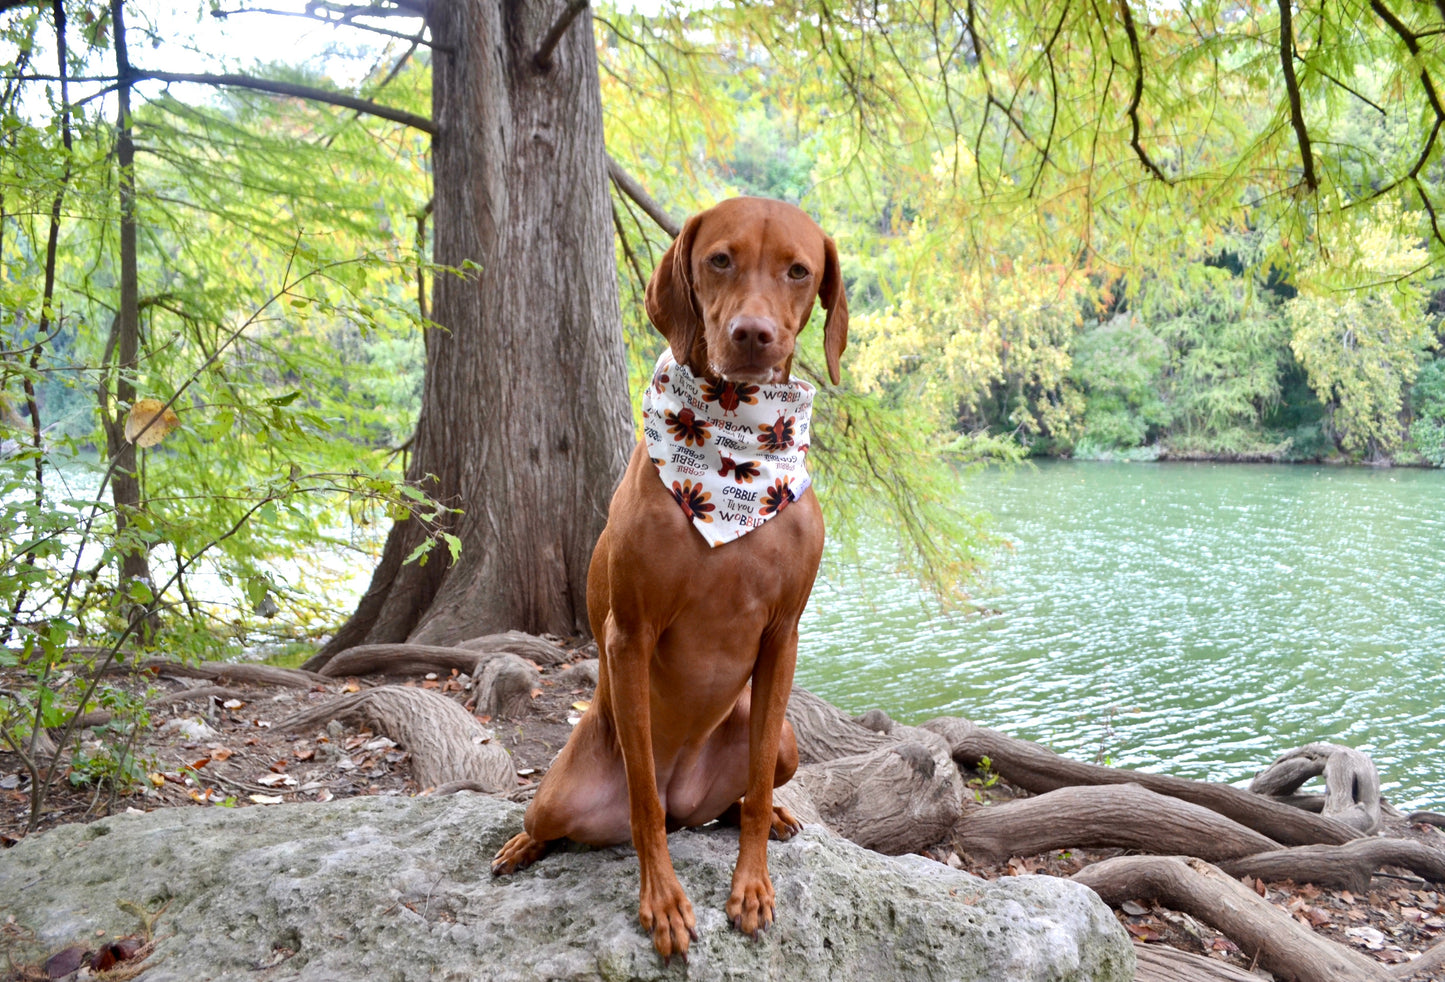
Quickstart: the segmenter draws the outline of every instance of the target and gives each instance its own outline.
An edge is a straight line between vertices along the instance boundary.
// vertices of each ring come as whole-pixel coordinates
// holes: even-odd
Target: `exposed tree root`
[[[253,697],[242,690],[221,686],[212,685],[191,688],[157,697],[147,702],[148,707],[155,708],[167,706],[186,701],[217,699],[226,700],[232,699],[249,700]]]
[[[1225,872],[1237,877],[1246,875],[1269,882],[1288,880],[1335,889],[1345,889],[1360,893],[1368,890],[1372,874],[1383,866],[1401,867],[1437,884],[1445,883],[1445,854],[1420,843],[1402,839],[1366,838],[1339,845],[1304,846],[1249,855],[1218,863]]]
[[[1072,877],[1093,889],[1112,907],[1129,900],[1151,900],[1187,914],[1218,929],[1278,979],[1294,982],[1365,982],[1395,977],[1380,964],[1343,946],[1319,936],[1221,870],[1200,860],[1171,857],[1120,857],[1093,864]]]
[[[896,724],[883,713],[864,717],[872,721],[886,721],[886,731],[870,728],[819,697],[796,686],[791,693],[787,709],[787,718],[793,726],[802,763],[818,763],[871,752],[891,747],[901,742],[913,742],[933,746],[938,734],[920,728]]]
[[[930,746],[920,742],[901,742],[866,753],[802,766],[787,787],[793,795],[804,793],[813,808],[803,807],[799,813],[807,822],[810,810],[832,831],[868,848],[888,854],[900,854],[924,849],[949,837],[962,811],[963,782],[944,745],[936,739]]]
[[[358,645],[331,657],[319,671],[324,677],[333,678],[378,674],[393,675],[423,675],[429,672],[449,673],[454,668],[461,674],[475,675],[481,664],[493,657],[493,653],[470,650],[455,647],[400,643]]]
[[[542,666],[552,666],[565,663],[568,659],[567,651],[544,639],[517,630],[474,638],[452,646],[405,643],[370,644],[353,647],[330,657],[319,671],[331,678],[375,674],[398,675],[416,675],[434,671],[445,673],[455,669],[461,673],[476,676],[488,661],[502,654],[514,655]]]
[[[801,761],[805,764],[821,762],[837,758],[869,753],[892,745],[895,741],[889,736],[878,733],[859,724],[836,707],[804,689],[795,686],[789,699],[786,715],[794,730]]]
[[[525,715],[530,708],[534,691],[540,683],[540,673],[530,662],[511,654],[498,654],[491,657],[480,670],[476,684],[476,712],[486,715],[514,717]]]
[[[320,684],[329,684],[332,680],[324,676],[307,671],[254,663],[205,662],[197,664],[187,664],[159,659],[147,659],[135,667],[139,670],[151,672],[158,675],[215,680],[224,680],[239,683],[262,685],[273,685],[294,688],[311,688]]]
[[[1445,828],[1445,814],[1426,811],[1411,812],[1407,817],[1407,821],[1413,824],[1426,824],[1438,827]]]
[[[1323,774],[1326,786],[1321,814],[1345,823],[1365,834],[1373,833],[1380,825],[1380,783],[1376,766],[1367,755],[1353,748],[1327,743],[1314,743],[1292,750],[1281,756],[1255,777],[1249,788],[1252,793],[1275,796],[1292,795],[1309,779]]]
[[[1280,804],[1265,797],[1224,785],[1080,763],[1060,756],[1038,744],[1013,738],[958,717],[942,717],[923,724],[923,728],[943,735],[949,742],[954,759],[964,766],[975,767],[987,756],[993,768],[1014,784],[1038,795],[1069,786],[1138,784],[1154,792],[1187,801],[1221,814],[1283,845],[1338,844],[1361,837],[1359,831],[1341,822]]]
[[[1135,982],[1261,982],[1261,976],[1229,964],[1161,945],[1140,944],[1136,942],[1134,946],[1137,962]]]
[[[1279,849],[1274,841],[1211,810],[1131,784],[1064,788],[1037,796],[968,811],[957,826],[957,838],[970,855],[992,862],[1064,848],[1098,848],[1119,847],[1156,853],[1189,854],[1213,862]]]
[[[431,690],[402,686],[382,686],[345,696],[295,714],[277,724],[277,731],[305,729],[322,725],[330,720],[364,719],[410,752],[413,772],[420,787],[439,787],[454,782],[474,782],[492,792],[510,790],[516,783],[510,754],[491,741],[491,734],[456,702]]]
[[[566,663],[569,659],[568,651],[542,638],[519,631],[509,631],[502,633],[482,636],[460,642],[457,647],[489,655],[506,653],[516,655],[534,662],[539,666],[548,667]]]

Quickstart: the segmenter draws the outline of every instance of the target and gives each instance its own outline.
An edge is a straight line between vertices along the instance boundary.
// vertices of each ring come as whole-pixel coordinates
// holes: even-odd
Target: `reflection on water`
[[[1208,464],[1117,464],[1049,462],[1010,474],[967,477],[960,492],[968,506],[989,512],[1015,549],[1001,557],[980,602],[1000,614],[947,617],[931,607],[908,581],[896,575],[839,571],[820,579],[802,626],[798,683],[857,713],[876,706],[909,723],[951,713],[1045,744],[1069,756],[1197,778],[1240,781],[1286,750],[1315,740],[1348,743],[1373,755],[1390,801],[1400,807],[1445,807],[1443,668],[1445,661],[1445,472]]]

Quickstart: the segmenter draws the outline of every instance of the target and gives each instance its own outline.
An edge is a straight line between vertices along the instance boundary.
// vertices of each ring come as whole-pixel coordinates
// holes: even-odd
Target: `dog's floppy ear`
[[[694,343],[703,325],[694,300],[691,267],[692,246],[702,217],[700,213],[689,218],[679,235],[668,248],[651,277],[645,292],[645,308],[652,323],[668,341],[675,360],[681,365],[688,365]]]
[[[847,301],[836,246],[832,238],[825,236],[825,267],[819,292],[819,299],[825,309],[824,342],[826,362],[831,382],[835,385],[840,384],[840,360],[847,343],[848,315]]]

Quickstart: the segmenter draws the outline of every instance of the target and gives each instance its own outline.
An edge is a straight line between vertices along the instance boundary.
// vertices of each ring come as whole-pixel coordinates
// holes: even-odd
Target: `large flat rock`
[[[630,848],[559,851],[527,870],[499,880],[489,874],[489,856],[522,825],[520,806],[463,793],[438,799],[369,798],[248,809],[174,809],[112,818],[32,836],[0,855],[0,919],[14,914],[7,938],[34,932],[34,942],[14,955],[36,962],[65,944],[96,944],[97,932],[129,934],[137,923],[116,901],[169,906],[156,928],[162,940],[144,980],[248,979],[485,980],[770,979],[878,982],[893,980],[1087,980],[1125,982],[1133,977],[1134,957],[1125,933],[1094,893],[1062,879],[1026,876],[988,882],[919,857],[882,857],[812,825],[792,841],[768,846],[779,920],[757,943],[728,926],[723,910],[737,849],[736,831],[717,828],[676,833],[669,839],[679,878],[695,905],[699,935],[688,963],[664,968],[637,922],[638,861]]]

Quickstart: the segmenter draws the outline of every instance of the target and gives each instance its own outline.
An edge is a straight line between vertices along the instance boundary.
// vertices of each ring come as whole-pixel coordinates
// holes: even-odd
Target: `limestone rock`
[[[54,829],[0,853],[0,916],[16,916],[15,938],[34,931],[33,945],[11,956],[34,964],[64,945],[134,930],[136,922],[115,903],[171,904],[155,928],[162,940],[144,977],[149,982],[202,982],[209,979],[529,980],[731,979],[848,980],[1028,980],[1124,982],[1133,978],[1134,956],[1125,934],[1095,894],[1067,880],[1024,876],[988,882],[920,857],[885,858],[812,826],[790,842],[768,845],[779,919],[758,943],[732,930],[723,911],[737,849],[736,830],[716,827],[675,833],[670,840],[678,876],[695,905],[699,935],[688,964],[665,969],[637,924],[638,861],[630,848],[560,850],[533,867],[506,878],[492,878],[487,860],[522,825],[520,806],[466,793],[439,798],[373,798],[233,810],[170,809]]]

